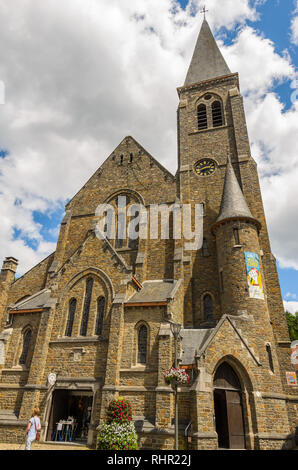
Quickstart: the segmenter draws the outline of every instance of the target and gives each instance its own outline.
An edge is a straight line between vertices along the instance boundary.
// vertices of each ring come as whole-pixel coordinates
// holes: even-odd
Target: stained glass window
[[[274,372],[274,368],[272,354],[271,348],[269,344],[268,345],[267,343],[266,348],[268,359],[269,365],[271,372],[275,373]]]
[[[202,252],[203,256],[205,257],[209,256],[208,247],[207,240],[205,238],[203,239]]]
[[[104,315],[105,305],[105,298],[103,297],[99,297],[97,301],[97,318],[95,334],[100,335],[101,335],[102,331]]]
[[[67,324],[65,334],[65,336],[71,336],[72,332],[73,325],[77,302],[76,299],[71,299],[69,303],[69,311]]]
[[[26,331],[23,336],[23,347],[21,355],[19,360],[19,364],[24,365],[26,364],[29,350],[30,343],[31,341],[32,333],[31,329],[30,329]]]
[[[84,304],[83,315],[81,325],[80,335],[85,336],[86,336],[89,316],[90,306],[92,293],[93,283],[94,281],[92,277],[87,280],[86,287],[85,301]]]
[[[133,249],[137,249],[138,245],[139,231],[139,223],[135,224],[133,221],[135,220],[138,221],[140,216],[140,215],[139,211],[136,211],[134,215],[135,216],[130,219],[130,225],[129,242],[128,244],[129,248]]]
[[[138,333],[138,363],[142,364],[146,364],[147,354],[147,328],[144,324],[139,328]]]
[[[203,300],[204,312],[204,317],[205,321],[212,321],[213,319],[213,304],[212,297],[208,294],[206,295],[205,295]]]

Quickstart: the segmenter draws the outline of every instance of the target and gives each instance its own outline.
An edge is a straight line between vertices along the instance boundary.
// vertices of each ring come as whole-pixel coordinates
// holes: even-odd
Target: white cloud
[[[293,314],[296,314],[294,313],[298,312],[298,302],[296,301],[287,301],[283,300],[285,311],[287,311]]]
[[[294,68],[290,63],[288,55],[280,56],[275,50],[273,42],[259,34],[252,27],[243,27],[240,31],[236,39],[232,45],[228,47],[221,47],[231,71],[239,73],[241,89],[243,94],[248,95],[252,95],[254,101],[262,96],[274,87],[277,83],[281,83],[290,77],[294,78]]]
[[[291,25],[292,35],[292,42],[296,45],[298,45],[298,16],[296,16],[293,20]]]
[[[298,45],[298,2],[297,0],[296,10],[295,8],[294,16],[292,20],[291,27],[291,41],[296,45]]]
[[[295,299],[297,298],[297,295],[295,293],[287,292],[285,296],[286,298],[290,298]]]
[[[61,11],[61,1],[39,2],[32,0],[14,0],[13,6],[8,2],[0,2],[1,27],[0,32],[1,51],[0,78],[5,84],[6,104],[0,107],[0,147],[10,151],[10,156],[0,160],[0,211],[2,218],[0,229],[0,259],[11,254],[20,260],[19,272],[23,272],[56,248],[45,242],[39,225],[33,220],[33,211],[52,211],[78,190],[126,135],[132,135],[172,172],[176,172],[176,110],[178,102],[176,87],[183,84],[202,19],[199,12],[204,3],[208,11],[208,21],[213,28],[242,26],[234,44],[222,49],[232,71],[239,71],[242,90],[246,96],[245,103],[252,146],[261,172],[265,206],[275,253],[281,262],[298,268],[298,258],[294,234],[296,203],[297,157],[294,149],[296,136],[297,108],[284,112],[278,97],[272,91],[274,82],[289,79],[294,72],[289,57],[276,54],[272,42],[244,24],[247,19],[253,20],[258,17],[253,3],[248,0],[203,0],[192,0],[184,12],[173,0],[100,0],[65,0]],[[14,227],[22,231],[22,236],[36,241],[37,251],[27,246],[22,239],[13,240]],[[287,168],[291,162],[290,181]],[[15,204],[15,200],[21,200],[23,204]],[[272,193],[272,188],[282,197]]]
[[[297,181],[298,177],[298,162],[297,145],[298,123],[298,102],[294,103],[291,108],[285,111],[279,97],[273,93],[268,93],[265,97],[255,100],[248,98],[246,102],[248,111],[247,115],[248,127],[252,144],[252,154],[258,163],[258,167],[266,216],[271,240],[272,249],[278,259],[281,268],[291,268],[298,269],[297,233],[298,193]]]
[[[295,77],[295,70],[288,55],[280,56],[275,50],[273,42],[257,34],[251,27],[245,27],[240,32],[234,43],[229,47],[223,47],[226,59],[233,71],[239,70],[241,88],[245,98],[246,115],[253,156],[257,162],[266,217],[268,225],[272,250],[278,259],[280,268],[293,268],[298,270],[297,230],[298,198],[298,161],[297,146],[298,124],[298,101],[294,102],[291,108],[286,110],[278,95],[272,91],[276,83],[289,82],[289,98],[293,91],[290,87]]]

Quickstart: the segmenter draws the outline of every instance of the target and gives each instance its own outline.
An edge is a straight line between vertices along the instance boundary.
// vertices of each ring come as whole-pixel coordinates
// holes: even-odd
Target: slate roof
[[[47,307],[50,306],[51,301],[51,291],[47,289],[45,289],[35,294],[19,302],[12,307],[13,310],[30,310],[34,309]]]
[[[182,348],[181,365],[190,365],[195,363],[195,357],[198,350],[201,349],[213,331],[213,329],[182,329],[180,333],[182,340]]]
[[[214,328],[206,329],[182,329],[180,333],[182,337],[182,353],[180,359],[180,365],[190,365],[196,362],[195,357],[199,358],[204,352],[215,337],[217,333],[225,322],[228,322],[252,358],[259,367],[261,364],[259,359],[254,352],[253,348],[250,347],[247,341],[243,336],[240,329],[236,326],[237,321],[253,321],[245,315],[239,317],[235,317],[227,315],[223,315],[220,320]]]
[[[222,55],[219,49],[209,26],[208,22],[204,18],[195,48],[185,81],[184,86],[225,75],[232,74]]]
[[[219,216],[217,217],[216,223],[229,219],[238,218],[238,217],[245,218],[253,219],[255,220],[247,204],[244,196],[236,176],[231,162],[230,157],[228,157],[227,165],[222,198]]]
[[[179,281],[175,280],[153,280],[151,281],[144,281],[142,285],[143,287],[140,291],[134,294],[127,302],[130,303],[161,302],[166,302],[168,299],[173,298],[177,285]]]

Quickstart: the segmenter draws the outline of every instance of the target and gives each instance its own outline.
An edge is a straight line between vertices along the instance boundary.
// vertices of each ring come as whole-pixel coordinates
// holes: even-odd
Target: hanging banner
[[[249,289],[249,297],[251,298],[260,299],[264,300],[264,294],[262,280],[260,271],[259,256],[255,253],[249,252],[245,252],[245,258],[246,266],[247,278]]]
[[[290,386],[297,386],[297,383],[296,376],[295,372],[286,372],[287,385],[288,384]]]

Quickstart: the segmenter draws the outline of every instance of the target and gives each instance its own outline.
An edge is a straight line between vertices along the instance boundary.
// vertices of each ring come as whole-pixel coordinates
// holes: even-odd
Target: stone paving
[[[33,442],[32,447],[31,445],[31,450],[67,450],[74,450],[78,451],[83,450],[91,450],[87,447],[82,445],[60,444],[40,443]],[[24,444],[16,443],[15,444],[11,443],[0,443],[0,451],[5,450],[24,450],[25,446],[25,442]]]

